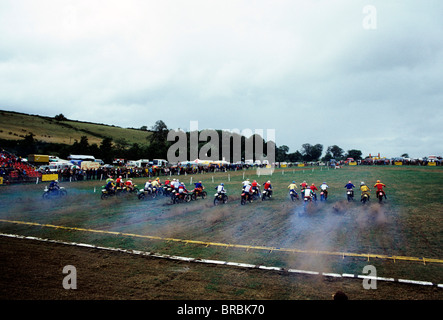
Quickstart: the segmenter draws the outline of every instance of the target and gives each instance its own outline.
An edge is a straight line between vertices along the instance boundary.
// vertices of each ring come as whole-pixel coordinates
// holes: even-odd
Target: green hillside
[[[34,139],[50,143],[58,143],[70,145],[76,140],[79,141],[82,136],[87,136],[89,143],[99,145],[104,138],[108,137],[112,138],[114,142],[120,142],[144,144],[148,144],[147,136],[151,136],[151,132],[137,129],[125,128],[108,125],[70,120],[62,121],[58,121],[54,118],[0,110],[0,139],[13,140],[20,140],[30,133],[34,134]]]

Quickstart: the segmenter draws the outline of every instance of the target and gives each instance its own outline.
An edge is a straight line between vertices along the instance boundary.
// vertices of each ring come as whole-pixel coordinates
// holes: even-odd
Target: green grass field
[[[310,253],[297,253],[196,244],[173,241],[155,240],[123,235],[78,231],[0,222],[0,232],[77,242],[201,258],[214,259],[325,272],[361,274],[364,266],[370,264],[377,267],[378,276],[410,279],[443,283],[443,264],[393,260],[321,254],[312,253],[317,251],[404,256],[423,258],[443,259],[442,190],[443,167],[377,167],[357,166],[338,169],[319,168],[291,168],[275,170],[272,176],[258,176],[255,170],[210,174],[179,176],[188,185],[201,179],[209,195],[207,199],[181,204],[171,205],[169,198],[141,201],[135,196],[100,200],[102,182],[96,181],[61,183],[68,191],[68,196],[62,200],[44,201],[41,197],[44,185],[0,186],[0,219],[21,221],[160,237],[218,243],[308,250]],[[328,201],[310,205],[304,215],[298,216],[303,208],[302,201],[290,202],[287,187],[293,179],[298,184],[305,180],[318,186],[325,180],[330,187]],[[364,206],[359,202],[359,191],[356,191],[356,199],[352,204],[346,201],[344,185],[350,180],[357,186],[364,180],[371,188],[378,178],[386,184],[387,201],[381,205],[377,203],[373,191],[371,202]],[[252,180],[256,179],[262,184],[270,178],[274,188],[273,200],[240,205],[240,193],[243,176]],[[212,203],[216,185],[224,181],[229,197],[228,204],[214,207]],[[146,180],[139,178],[134,181],[141,187]]]

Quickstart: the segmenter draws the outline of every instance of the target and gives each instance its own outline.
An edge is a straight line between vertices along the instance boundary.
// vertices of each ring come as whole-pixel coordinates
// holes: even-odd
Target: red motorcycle
[[[172,203],[174,204],[186,202],[190,202],[191,201],[191,197],[189,193],[185,192],[181,193],[177,192],[172,195]]]
[[[192,192],[190,196],[191,196],[191,200],[197,200],[198,197],[202,197],[200,198],[205,199],[207,196],[207,192],[201,189],[197,188],[195,188]]]
[[[376,194],[377,199],[378,197],[379,203],[382,203],[383,197],[386,199],[386,195],[384,191],[382,190],[378,190],[377,189]]]
[[[243,191],[241,195],[241,205],[245,205],[247,201],[252,202],[252,196],[251,194],[244,191]]]

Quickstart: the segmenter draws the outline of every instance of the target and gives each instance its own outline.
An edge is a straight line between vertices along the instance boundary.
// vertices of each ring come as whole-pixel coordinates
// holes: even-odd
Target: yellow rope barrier
[[[190,240],[171,238],[167,238],[156,236],[143,235],[128,233],[104,230],[62,226],[47,224],[43,224],[31,222],[8,220],[0,219],[0,222],[17,224],[35,226],[77,231],[125,236],[147,239],[153,240],[178,242],[186,244],[194,244],[207,246],[213,246],[229,248],[236,248],[249,250],[251,249],[268,251],[270,253],[274,251],[294,253],[325,255],[335,256],[362,257],[368,259],[385,259],[394,260],[410,261],[428,263],[443,263],[443,259],[424,258],[401,256],[393,256],[377,254],[367,254],[343,252],[315,251],[290,248],[282,248],[262,246],[257,246],[236,244],[232,244],[194,240]]]

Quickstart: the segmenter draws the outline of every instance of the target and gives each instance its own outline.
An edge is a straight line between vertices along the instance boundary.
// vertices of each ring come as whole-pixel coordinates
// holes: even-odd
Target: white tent
[[[196,159],[193,161],[199,165],[208,165],[212,162],[208,160],[204,160]]]
[[[188,166],[197,165],[199,164],[194,161],[181,161],[183,162],[179,162],[178,165],[183,167],[184,166]]]
[[[210,162],[211,165],[215,165],[220,166],[229,165],[230,163],[226,161],[220,160],[218,161],[214,161]]]
[[[69,155],[68,158],[70,160],[77,160],[90,161],[94,161],[95,159],[95,157],[90,155]]]

